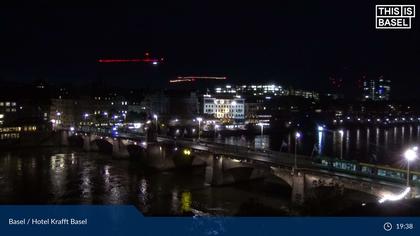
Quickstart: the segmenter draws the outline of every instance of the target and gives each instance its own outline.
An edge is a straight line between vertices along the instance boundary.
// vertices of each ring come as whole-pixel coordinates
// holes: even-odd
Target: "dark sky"
[[[345,85],[354,83],[364,75],[374,78],[381,75],[393,81],[393,96],[406,97],[419,91],[420,54],[419,17],[414,20],[412,30],[376,30],[374,24],[375,3],[396,3],[396,1],[365,1],[284,1],[279,4],[272,5],[257,1],[252,4],[239,3],[235,5],[206,3],[202,1],[192,4],[176,2],[171,5],[152,6],[148,5],[94,6],[83,7],[31,6],[0,9],[0,64],[1,78],[12,80],[29,80],[43,78],[53,81],[83,81],[118,73],[122,77],[117,81],[136,86],[163,86],[170,77],[178,75],[213,75],[228,76],[232,82],[273,82],[323,90],[328,90],[328,76],[343,78]],[[136,64],[124,65],[97,65],[96,59],[102,57],[141,57],[146,51],[165,59],[165,64],[157,67]],[[398,3],[415,3],[415,1],[398,1]]]

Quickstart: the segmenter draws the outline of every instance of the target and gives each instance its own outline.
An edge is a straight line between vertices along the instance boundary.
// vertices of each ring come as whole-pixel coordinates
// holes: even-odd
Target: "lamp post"
[[[418,148],[416,147],[414,147],[409,149],[404,152],[404,157],[407,161],[407,187],[411,186],[410,185],[410,162],[415,160],[417,157],[418,156],[417,153]]]
[[[200,117],[197,117],[196,119],[198,122],[198,140],[200,140],[201,130],[201,121],[204,120]]]
[[[300,132],[296,132],[295,135],[295,141],[294,156],[294,169],[297,169],[297,149],[298,141],[301,136],[301,133]]]
[[[57,111],[56,113],[57,119],[57,127],[61,126],[62,123],[61,118],[62,113]]]
[[[340,159],[343,159],[343,142],[344,132],[343,130],[339,130],[340,138]]]

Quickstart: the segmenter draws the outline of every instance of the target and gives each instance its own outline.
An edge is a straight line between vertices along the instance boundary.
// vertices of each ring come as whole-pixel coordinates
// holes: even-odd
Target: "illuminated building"
[[[204,93],[208,91],[204,88],[210,88],[215,86],[215,85],[221,81],[227,80],[227,77],[223,76],[217,76],[197,75],[190,75],[186,76],[178,76],[169,80],[169,88],[172,90],[179,90],[182,92],[187,92],[185,91]]]
[[[218,94],[235,94],[252,95],[256,96],[267,95],[277,96],[284,95],[285,92],[282,86],[271,84],[269,85],[233,85],[235,86],[230,85],[226,85],[223,87],[216,87],[214,91]]]
[[[261,84],[257,85],[231,85],[219,86],[214,89],[215,94],[229,94],[242,95],[247,97],[247,98],[256,96],[259,97],[266,97],[287,96],[298,96],[303,97],[309,99],[319,99],[319,94],[313,91],[308,91],[297,89],[286,89],[279,85],[271,84]]]
[[[391,81],[390,80],[386,80],[381,77],[377,79],[367,80],[363,82],[363,100],[382,101],[384,101],[389,100],[390,96],[391,85]]]
[[[69,127],[77,124],[88,125],[95,121],[99,123],[109,124],[109,122],[113,123],[125,117],[128,112],[129,103],[125,97],[114,94],[108,94],[104,95],[85,96],[75,99],[51,99],[51,104],[49,113],[50,121],[54,127]]]
[[[0,101],[0,125],[3,125],[5,121],[5,119],[15,116],[16,116],[17,107],[17,103],[13,101]]]
[[[147,112],[151,114],[155,113],[160,115],[163,119],[169,119],[173,117],[185,118],[189,118],[197,115],[199,110],[198,97],[196,93],[191,91],[185,90],[164,90],[166,91],[157,92],[146,95],[144,99],[141,103],[141,106],[145,108]]]
[[[245,115],[245,100],[239,96],[229,97],[213,97],[207,94],[203,98],[203,114],[208,115],[227,123],[232,122],[240,123],[244,121]]]
[[[271,113],[267,108],[271,100],[272,99],[267,99],[259,97],[251,97],[246,100],[245,107],[245,115],[246,123],[250,124],[265,123],[269,123],[271,118]]]
[[[37,126],[17,126],[15,127],[0,127],[0,140],[19,139],[20,137],[21,133],[33,132],[37,131]]]

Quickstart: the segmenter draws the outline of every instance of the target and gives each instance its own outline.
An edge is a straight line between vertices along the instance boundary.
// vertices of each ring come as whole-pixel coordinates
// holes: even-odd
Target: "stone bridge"
[[[115,157],[120,158],[127,158],[134,153],[141,154],[142,158],[148,166],[161,170],[171,169],[183,167],[201,166],[205,166],[205,174],[206,184],[213,186],[218,186],[272,176],[279,178],[290,186],[292,191],[292,201],[298,204],[303,203],[305,199],[314,188],[321,187],[334,187],[344,189],[350,189],[366,193],[380,198],[387,194],[397,194],[401,192],[406,188],[404,185],[346,174],[326,170],[318,169],[306,163],[306,168],[303,162],[298,164],[303,167],[296,169],[292,168],[291,161],[285,158],[281,163],[274,161],[267,156],[263,157],[256,154],[247,154],[238,152],[236,155],[228,154],[232,152],[219,152],[221,148],[212,148],[208,145],[204,146],[196,143],[181,142],[175,143],[175,140],[146,143],[143,138],[111,137],[97,134],[77,133],[71,134],[83,140],[83,149],[87,151],[98,151],[106,149]]]

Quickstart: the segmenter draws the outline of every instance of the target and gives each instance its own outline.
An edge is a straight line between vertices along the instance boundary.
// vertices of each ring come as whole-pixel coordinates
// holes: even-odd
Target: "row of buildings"
[[[252,124],[290,121],[298,116],[307,116],[314,113],[325,114],[330,110],[336,118],[338,113],[344,115],[350,113],[341,107],[334,108],[340,103],[334,102],[330,105],[320,104],[320,94],[316,92],[287,88],[274,84],[233,85],[215,86],[205,89],[194,89],[174,88],[162,90],[147,91],[128,89],[111,89],[104,86],[93,86],[83,89],[72,89],[71,87],[49,86],[41,81],[30,85],[3,86],[0,95],[0,139],[18,138],[20,132],[30,132],[82,125],[101,127],[107,127],[117,124],[147,122],[157,116],[162,124],[174,124],[170,121],[190,121],[195,118],[200,117],[215,124],[227,127]],[[372,82],[367,81],[365,87],[366,92],[365,100],[389,100],[390,82],[382,79]]]
[[[391,81],[383,78],[384,77],[382,77],[375,79],[365,80],[363,83],[363,91],[362,100],[367,101],[371,100],[372,101],[386,101],[390,100],[391,85]]]
[[[32,85],[16,86],[3,90],[0,99],[0,127],[18,127],[17,130],[24,129],[27,125],[39,129],[45,129],[57,127],[69,127],[79,125],[107,125],[111,122],[125,122],[135,120],[144,120],[149,119],[154,115],[158,115],[161,120],[181,119],[189,119],[199,116],[215,120],[222,124],[241,124],[258,122],[258,117],[266,117],[270,110],[270,104],[277,103],[277,98],[291,96],[297,96],[302,98],[315,100],[319,98],[318,93],[299,90],[284,90],[281,86],[273,85],[249,85],[216,87],[202,92],[195,90],[188,90],[172,89],[151,91],[119,90],[94,87],[94,89],[84,90],[49,86],[41,81]]]

